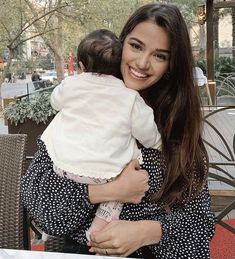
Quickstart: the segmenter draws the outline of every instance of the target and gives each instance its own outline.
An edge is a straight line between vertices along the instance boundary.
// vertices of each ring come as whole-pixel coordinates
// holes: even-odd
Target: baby
[[[136,140],[146,147],[158,148],[161,144],[161,138],[154,120],[153,111],[144,101],[137,91],[127,88],[120,78],[120,68],[122,44],[113,32],[101,29],[92,32],[85,37],[78,46],[77,58],[81,73],[76,76],[67,78],[53,90],[51,97],[51,104],[53,108],[59,111],[53,120],[41,136],[41,140],[45,143],[48,153],[54,164],[54,171],[59,175],[80,183],[97,184],[111,181],[120,174],[124,167],[133,159],[138,159],[142,164],[142,156]],[[97,210],[96,215],[87,233],[87,239],[92,231],[98,231],[112,220],[118,220],[122,207],[121,203],[115,201],[100,204]]]

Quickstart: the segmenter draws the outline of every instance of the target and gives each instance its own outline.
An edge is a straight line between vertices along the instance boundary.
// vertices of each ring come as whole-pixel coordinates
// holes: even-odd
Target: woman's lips
[[[131,67],[129,67],[129,74],[134,78],[138,80],[142,80],[147,78],[149,76],[147,75],[142,73]]]

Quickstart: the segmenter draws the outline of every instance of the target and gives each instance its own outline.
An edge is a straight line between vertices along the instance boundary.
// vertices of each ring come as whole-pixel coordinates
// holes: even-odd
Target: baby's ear
[[[85,67],[81,61],[78,62],[79,67],[78,68],[78,72],[79,74],[85,72],[86,68],[85,70]]]

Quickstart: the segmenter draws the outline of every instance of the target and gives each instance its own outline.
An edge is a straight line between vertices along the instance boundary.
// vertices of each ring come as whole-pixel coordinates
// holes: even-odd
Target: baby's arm
[[[135,103],[134,104],[132,112],[132,116],[131,120],[132,124],[132,135],[143,145],[147,148],[159,148],[161,145],[161,136],[159,132],[156,124],[154,120],[154,117],[153,110],[147,105],[139,94],[137,94]]]

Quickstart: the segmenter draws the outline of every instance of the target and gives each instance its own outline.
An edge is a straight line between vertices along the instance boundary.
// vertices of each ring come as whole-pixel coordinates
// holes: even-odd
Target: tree
[[[62,13],[62,9],[66,9],[69,6],[68,3],[62,0],[51,0],[43,1],[43,4],[41,3],[42,1],[38,1],[38,4],[35,4],[35,1],[29,0],[24,0],[25,3],[30,10],[34,17],[38,17],[38,13],[50,13],[50,16],[44,15],[43,19],[39,19],[34,23],[34,27],[39,35],[42,37],[45,43],[49,48],[54,55],[55,65],[57,73],[57,77],[59,82],[64,78],[64,56],[63,37],[64,39],[63,32],[63,28],[64,18]],[[47,33],[43,33],[46,27],[48,29]]]
[[[0,4],[4,9],[4,15],[0,13],[0,33],[2,41],[0,41],[0,51],[2,46],[11,50],[13,54],[9,60],[20,53],[20,46],[29,39],[33,37],[40,36],[49,48],[54,57],[59,82],[64,77],[64,60],[71,50],[74,54],[82,37],[89,32],[98,28],[105,28],[113,30],[118,36],[125,22],[133,12],[139,7],[144,4],[154,2],[151,0],[118,0],[114,1],[106,0],[0,0]],[[178,5],[190,27],[195,18],[196,6],[205,0],[162,0],[161,2],[169,3],[173,2]]]
[[[105,28],[114,31],[118,36],[125,22],[132,13],[140,6],[147,3],[151,3],[151,0],[118,0],[114,1],[106,0],[70,0],[68,8],[62,10],[64,18],[64,49],[65,57],[68,57],[71,51],[75,56],[76,54],[77,47],[80,41],[85,35],[93,30],[100,28]]]
[[[48,26],[44,26],[43,30],[39,32],[34,31],[34,25],[38,22],[43,19],[49,20],[53,13],[54,13],[65,6],[60,5],[53,9],[45,9],[44,12],[38,12],[36,16],[34,16],[21,0],[0,0],[0,4],[5,11],[0,13],[0,27],[1,39],[0,43],[1,49],[8,49],[8,53],[7,64],[3,72],[0,76],[0,88],[2,83],[12,64],[12,59],[17,58],[22,49],[22,45],[28,40],[47,33],[51,30]],[[0,96],[0,104],[1,102],[1,94]]]
[[[45,70],[52,70],[54,67],[53,63],[51,61],[51,56],[52,55],[48,54],[45,56],[39,56],[38,60],[37,61],[39,67]]]

